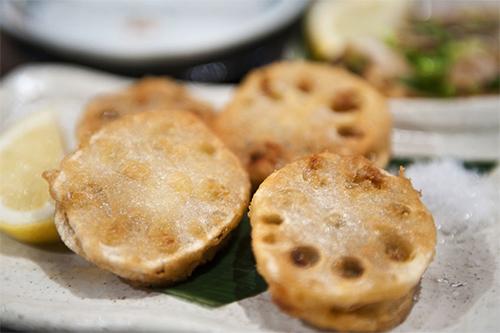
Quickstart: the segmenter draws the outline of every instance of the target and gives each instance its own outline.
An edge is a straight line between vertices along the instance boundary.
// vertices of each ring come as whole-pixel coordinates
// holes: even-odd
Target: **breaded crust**
[[[152,111],[124,116],[100,129],[86,145],[64,159],[58,169],[44,174],[50,185],[51,196],[56,200],[56,224],[59,234],[68,247],[88,260],[128,280],[148,284],[166,284],[187,277],[196,266],[211,258],[228,233],[237,226],[248,204],[250,184],[248,177],[238,160],[208,128],[197,117],[182,111]]]
[[[390,154],[390,135],[392,122],[384,97],[364,81],[342,69],[326,64],[298,61],[277,63],[252,71],[236,91],[234,97],[215,121],[215,130],[227,145],[235,152],[249,172],[253,184],[257,185],[275,170],[300,157],[315,153],[326,151],[342,154],[361,154],[374,161],[381,168],[388,162]]]
[[[415,288],[434,255],[436,239],[436,231],[432,216],[420,200],[420,193],[413,189],[410,181],[401,174],[397,176],[390,175],[361,156],[342,156],[329,153],[320,153],[298,160],[276,171],[263,182],[253,197],[250,209],[250,218],[252,226],[252,246],[256,258],[258,270],[267,282],[274,300],[294,315],[307,320],[318,317],[313,313],[334,307],[348,311],[370,304],[398,300],[408,295]]]
[[[363,305],[353,309],[345,309],[334,306],[325,308],[315,308],[313,309],[296,307],[283,303],[281,299],[275,301],[280,308],[291,315],[297,316],[317,327],[325,329],[333,329],[346,332],[367,332],[382,331],[390,329],[403,322],[412,308],[415,291],[411,290],[408,294],[399,299]]]
[[[88,103],[82,116],[77,126],[77,137],[80,144],[86,143],[92,134],[99,130],[102,126],[123,116],[132,113],[158,109],[165,109],[184,110],[192,113],[199,117],[206,123],[210,124],[213,119],[214,113],[212,108],[209,104],[193,98],[183,86],[168,78],[157,78],[149,77],[138,81],[119,92],[112,94],[97,96]]]

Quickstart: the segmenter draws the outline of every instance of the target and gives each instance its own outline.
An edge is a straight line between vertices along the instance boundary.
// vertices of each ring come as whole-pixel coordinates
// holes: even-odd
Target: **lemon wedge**
[[[306,37],[314,57],[323,60],[336,60],[344,53],[350,42],[356,39],[369,37],[378,38],[385,38],[391,35],[395,28],[403,21],[409,5],[409,0],[356,0],[344,1],[322,0],[316,2],[310,9],[306,17],[305,26]]]
[[[50,112],[42,112],[31,115],[6,131],[0,136],[0,230],[14,238],[24,242],[33,243],[45,243],[57,241],[59,238],[53,222],[54,204],[49,194],[48,185],[42,177],[43,171],[56,167],[63,156],[63,146],[58,127],[53,116]]]

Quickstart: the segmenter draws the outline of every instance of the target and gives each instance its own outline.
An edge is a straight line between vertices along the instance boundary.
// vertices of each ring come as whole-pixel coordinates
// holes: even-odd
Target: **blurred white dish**
[[[247,43],[277,30],[296,18],[306,6],[308,0],[269,0],[235,1],[213,0],[208,1],[188,0],[150,0],[144,1],[122,0],[88,1],[82,0],[48,1],[5,0],[0,3],[0,24],[8,31],[24,39],[39,43],[64,52],[106,61],[117,61],[121,63],[129,63],[141,61],[155,61],[172,62],[178,60],[184,61],[218,52]]]

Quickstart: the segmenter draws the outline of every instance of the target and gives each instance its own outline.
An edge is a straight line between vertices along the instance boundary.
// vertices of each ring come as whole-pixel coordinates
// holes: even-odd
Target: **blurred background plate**
[[[208,1],[186,0],[155,0],[141,1],[123,0],[87,1],[83,0],[51,1],[6,0],[1,2],[0,19],[2,27],[18,37],[70,54],[97,58],[101,61],[116,62],[127,64],[160,61],[164,64],[179,61],[186,61],[206,56],[248,43],[278,30],[296,18],[303,10],[307,4],[307,0],[269,0],[235,1],[214,0]]]

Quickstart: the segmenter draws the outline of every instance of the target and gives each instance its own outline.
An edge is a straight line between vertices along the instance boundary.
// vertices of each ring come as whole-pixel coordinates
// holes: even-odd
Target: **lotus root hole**
[[[266,235],[262,238],[262,240],[263,242],[269,244],[274,244],[276,242],[276,238],[274,234],[268,234]]]
[[[315,265],[319,260],[320,256],[318,250],[311,246],[300,246],[294,248],[290,253],[290,257],[293,264],[298,267],[303,268],[311,267]]]
[[[255,151],[251,152],[249,157],[250,163],[251,164],[256,162],[264,158],[265,154],[263,152],[259,151]]]
[[[404,239],[400,236],[395,234],[386,234],[383,238],[385,248],[385,252],[389,259],[398,262],[403,262],[407,261],[411,258],[412,252],[412,246]]]
[[[338,112],[350,112],[358,109],[361,105],[360,98],[356,91],[352,90],[346,90],[337,93],[331,102],[330,107],[333,111]]]
[[[335,264],[335,270],[340,276],[344,278],[349,279],[359,278],[364,272],[364,268],[360,260],[354,257],[343,257],[340,261]]]
[[[341,136],[345,138],[362,138],[364,135],[363,131],[360,130],[354,127],[348,126],[344,126],[346,127],[340,127],[338,130],[338,134]]]
[[[334,315],[334,316],[338,315],[342,315],[349,311],[347,310],[349,309],[345,309],[337,306],[334,306],[330,307],[330,314]]]
[[[306,79],[301,79],[297,84],[297,88],[301,91],[305,93],[310,93],[312,90],[313,86],[311,81]]]
[[[283,219],[280,215],[276,214],[270,214],[262,217],[262,222],[266,224],[273,225],[279,225],[283,223]]]
[[[355,184],[356,183],[361,183],[364,181],[369,181],[375,188],[379,189],[381,188],[384,181],[384,175],[375,167],[368,165],[365,166],[357,170],[353,180]]]
[[[260,82],[260,88],[264,95],[274,100],[279,100],[281,97],[279,93],[273,88],[271,84],[271,80],[266,76],[264,76]]]
[[[200,151],[210,156],[214,155],[216,149],[212,144],[205,142],[201,144],[199,148],[200,148]]]

